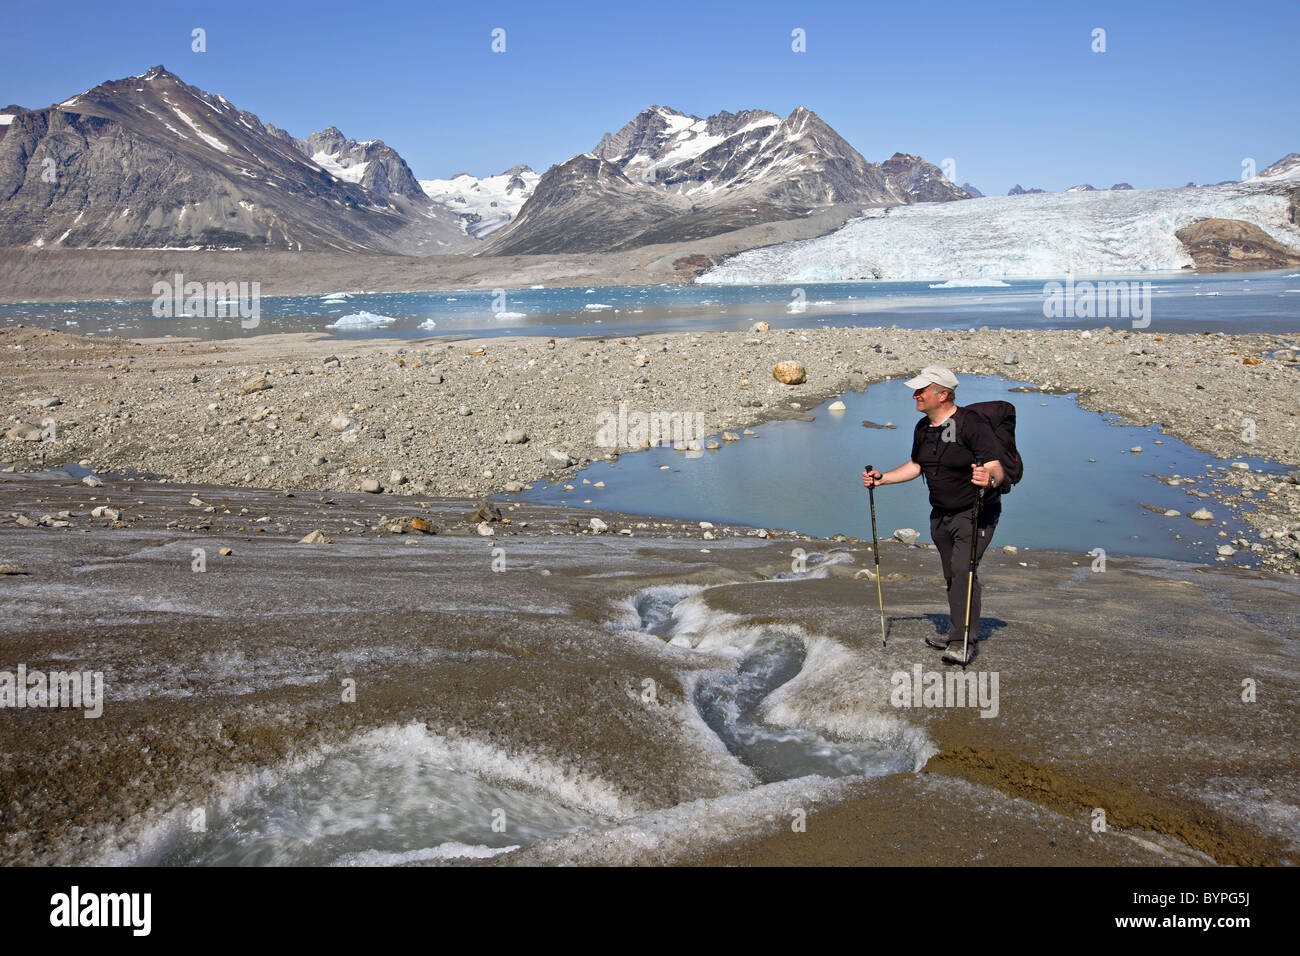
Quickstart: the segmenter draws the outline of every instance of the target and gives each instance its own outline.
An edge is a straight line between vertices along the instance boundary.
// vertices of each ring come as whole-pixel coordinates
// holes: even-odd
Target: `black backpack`
[[[1016,447],[1015,436],[1016,411],[1013,404],[1001,400],[975,403],[958,407],[958,412],[972,412],[988,422],[1002,450],[998,459],[1004,470],[1005,482],[998,490],[1004,495],[1023,478],[1023,461]],[[914,437],[919,440],[923,430],[930,423],[924,416],[917,424]]]

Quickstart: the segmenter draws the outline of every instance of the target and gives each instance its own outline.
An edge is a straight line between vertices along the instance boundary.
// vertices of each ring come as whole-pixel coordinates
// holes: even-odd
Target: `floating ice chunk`
[[[1009,287],[1009,283],[996,279],[985,280],[971,279],[951,279],[944,282],[929,284],[930,289],[955,288]]]
[[[334,328],[357,328],[380,327],[391,325],[396,321],[394,318],[363,311],[358,313],[343,316],[330,326]]]

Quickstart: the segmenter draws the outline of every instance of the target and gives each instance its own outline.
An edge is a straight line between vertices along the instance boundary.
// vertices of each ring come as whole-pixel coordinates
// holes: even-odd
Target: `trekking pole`
[[[978,520],[980,504],[983,498],[984,488],[980,487],[973,511],[972,543],[969,569],[965,627],[964,627],[962,663],[963,669],[968,662],[967,649],[969,637],[971,604],[973,585],[973,579],[977,562]],[[975,464],[981,468],[983,463],[977,459]]]
[[[870,502],[873,537],[873,549],[876,571],[876,578],[880,611],[880,620],[882,632],[882,647],[887,646],[885,623],[883,608],[883,599],[881,587],[880,560],[874,499],[874,483],[868,487]],[[874,468],[868,464],[865,469],[869,475]]]

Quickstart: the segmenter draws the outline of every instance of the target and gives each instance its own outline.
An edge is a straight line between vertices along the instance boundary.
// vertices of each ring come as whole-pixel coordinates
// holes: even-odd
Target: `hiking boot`
[[[954,641],[961,642],[961,637],[956,637],[932,634],[925,637],[925,642],[930,646],[944,651]]]
[[[955,641],[949,645],[942,656],[942,661],[946,663],[966,665],[972,662],[976,652],[976,648],[973,642],[966,644],[963,651],[963,641]]]

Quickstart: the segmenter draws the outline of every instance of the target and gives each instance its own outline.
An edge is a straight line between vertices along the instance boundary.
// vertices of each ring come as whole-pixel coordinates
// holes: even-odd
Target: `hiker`
[[[990,423],[979,414],[956,406],[957,377],[943,366],[928,366],[916,377],[904,383],[912,389],[917,410],[926,416],[915,427],[910,460],[889,472],[863,471],[863,486],[870,488],[909,481],[924,474],[929,489],[931,538],[940,555],[949,604],[949,627],[946,636],[927,635],[927,644],[945,650],[943,661],[967,665],[974,655],[981,609],[981,586],[977,574],[971,579],[969,572],[975,504],[981,488],[986,489],[978,510],[979,525],[976,564],[988,547],[1001,511],[999,487],[1006,478],[1000,458],[1002,449]],[[973,640],[966,646],[964,629],[968,585]]]

